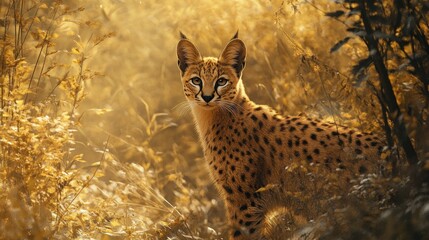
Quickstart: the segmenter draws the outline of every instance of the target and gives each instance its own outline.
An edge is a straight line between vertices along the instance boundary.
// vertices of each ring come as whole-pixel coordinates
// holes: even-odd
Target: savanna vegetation
[[[368,176],[356,182],[351,194],[370,193],[370,200],[350,201],[349,207],[324,215],[316,222],[296,233],[303,239],[427,239],[429,235],[429,129],[428,124],[429,92],[429,2],[425,0],[368,1],[364,0],[321,1],[303,0],[172,1],[138,0],[121,1],[113,0],[1,0],[0,9],[0,239],[226,239],[226,230],[223,205],[210,180],[190,114],[179,107],[184,100],[177,66],[176,46],[181,30],[196,44],[205,56],[219,54],[227,41],[239,30],[240,38],[247,44],[248,57],[243,79],[248,93],[255,102],[269,105],[286,114],[304,114],[386,136],[388,143],[381,157],[391,162],[390,174],[381,179]]]

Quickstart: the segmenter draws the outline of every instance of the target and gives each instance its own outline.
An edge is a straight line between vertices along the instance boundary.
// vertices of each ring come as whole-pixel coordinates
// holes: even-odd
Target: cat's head
[[[181,74],[182,81],[185,97],[191,102],[202,108],[208,109],[225,106],[234,101],[239,93],[239,88],[242,72],[245,66],[246,50],[245,44],[240,40],[236,34],[227,45],[218,58],[210,57],[202,57],[200,53],[194,45],[181,33],[181,39],[177,46],[178,64]]]

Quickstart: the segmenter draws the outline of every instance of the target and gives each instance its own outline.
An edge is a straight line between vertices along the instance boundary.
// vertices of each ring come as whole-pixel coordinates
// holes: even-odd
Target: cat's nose
[[[208,103],[214,98],[214,94],[212,95],[202,95],[203,100],[207,103]]]

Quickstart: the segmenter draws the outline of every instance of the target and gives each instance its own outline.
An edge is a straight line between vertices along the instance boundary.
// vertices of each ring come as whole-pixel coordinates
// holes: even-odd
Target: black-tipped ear
[[[231,40],[238,39],[238,35],[239,31],[238,29],[235,34]]]
[[[180,31],[179,34],[180,32],[180,39],[187,39],[186,35],[184,34]]]
[[[187,39],[184,39],[180,40],[177,46],[178,65],[180,70],[181,70],[182,76],[190,64],[194,64],[199,62],[203,59],[202,58],[199,52],[195,46],[188,40]]]
[[[246,54],[246,49],[245,45],[240,39],[236,38],[236,39],[231,40],[227,45],[223,51],[218,61],[222,64],[228,65],[232,66],[235,70],[238,78],[242,77],[241,76],[242,70],[243,70],[245,66]]]

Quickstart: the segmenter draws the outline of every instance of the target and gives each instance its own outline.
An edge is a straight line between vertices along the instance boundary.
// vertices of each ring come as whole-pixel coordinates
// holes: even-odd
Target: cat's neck
[[[235,118],[246,109],[255,103],[250,101],[244,90],[241,80],[238,87],[237,85],[238,91],[237,95],[233,101],[232,107],[228,108],[229,110],[225,109],[227,108],[215,107],[210,109],[206,109],[200,106],[194,106],[192,109],[197,130],[200,136],[201,140],[203,140],[206,133],[210,131],[214,124],[230,124],[233,118]]]

